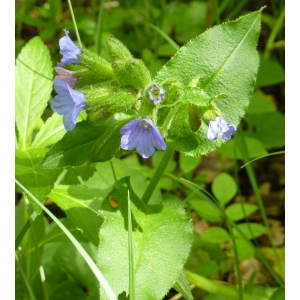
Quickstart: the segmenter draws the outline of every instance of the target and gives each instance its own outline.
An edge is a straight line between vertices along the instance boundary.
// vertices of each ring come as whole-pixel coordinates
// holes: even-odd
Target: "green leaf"
[[[39,244],[39,246],[43,246],[45,244],[63,242],[69,242],[68,238],[55,222],[51,223],[50,224],[46,234],[42,239]],[[75,225],[67,218],[63,219],[60,219],[61,222],[69,231],[76,239],[78,241],[88,242],[87,241],[87,240],[81,233]]]
[[[247,121],[255,126],[256,128],[255,132],[250,132],[246,134],[259,140],[267,149],[283,147],[285,144],[285,116],[283,113],[276,111],[270,112],[261,114],[253,115],[247,115]],[[260,120],[266,120],[263,122]]]
[[[66,281],[68,280],[61,282],[56,285],[51,292],[49,296],[49,300],[87,300],[89,299],[83,289],[78,286],[78,284],[72,281]]]
[[[32,143],[32,147],[46,147],[55,143],[59,141],[64,135],[67,132],[64,127],[63,122],[63,116],[57,115],[59,114],[54,113],[51,117],[49,117],[36,135],[33,142]]]
[[[261,141],[260,142],[257,138],[246,136],[245,137],[245,141],[248,153],[250,159],[266,155],[268,153]],[[221,146],[217,151],[221,154],[227,157],[234,159],[243,159],[243,156],[237,144],[235,139],[231,139]]]
[[[202,199],[196,199],[192,198],[194,199],[189,199],[188,201],[192,207],[197,213],[200,217],[208,221],[213,222],[218,222],[222,220],[222,217],[220,213],[211,203],[206,200]]]
[[[77,283],[77,284],[86,288],[89,295],[89,300],[95,299],[95,300],[99,299],[98,281],[95,275],[91,269],[86,267],[86,263],[84,259],[73,244],[69,243],[63,243],[56,252],[54,256],[54,260],[62,266],[67,272]],[[89,243],[81,243],[81,244],[91,258],[95,261],[97,249],[93,244]]]
[[[270,298],[270,300],[284,300],[285,298],[285,289],[283,286],[282,288],[278,288],[272,295]]]
[[[196,158],[188,156],[185,155],[181,153],[179,159],[179,165],[181,169],[184,173],[188,173],[194,170],[201,162],[202,158],[201,156]]]
[[[130,183],[132,188],[134,192],[138,197],[142,197],[145,191],[147,185],[147,181],[141,170],[136,170],[133,165],[132,162],[126,163],[126,159],[115,159],[110,162],[96,163],[96,171],[93,176],[86,181],[85,184],[90,187],[104,190],[105,189],[110,189],[114,186],[115,181],[125,177],[130,176]],[[150,199],[149,204],[160,204],[162,200],[161,194],[159,190],[155,189]]]
[[[101,161],[106,161],[112,159],[120,149],[120,143],[121,139],[120,128],[128,122],[132,117],[122,114],[116,114],[97,127],[85,121],[83,121],[77,124],[74,130],[67,132],[62,139],[53,146],[48,153],[41,165],[44,168],[57,168],[65,166],[79,166]]]
[[[234,221],[238,221],[243,219],[249,216],[259,209],[258,208],[257,205],[245,203],[245,204],[238,203],[234,203],[225,209],[225,213],[227,216],[229,218]],[[245,214],[244,212],[245,209]]]
[[[214,195],[220,203],[224,207],[235,195],[237,191],[237,186],[234,179],[228,174],[226,173],[221,173],[221,174],[217,176],[214,180],[212,184],[212,191]]]
[[[185,91],[188,85],[197,78],[200,78],[197,86],[212,98],[221,94],[225,94],[229,96],[221,101],[216,101],[215,104],[222,114],[223,118],[228,122],[237,126],[244,115],[253,91],[259,63],[259,58],[256,48],[261,25],[260,20],[261,10],[256,12],[243,16],[235,21],[231,21],[214,27],[206,31],[181,48],[163,68],[158,73],[154,81],[160,84],[169,78],[173,78],[181,83]],[[194,143],[190,145],[190,149],[181,150],[192,156],[197,156],[208,153],[225,142],[220,138],[216,141],[211,141],[206,138],[208,127],[203,121],[198,131],[190,135],[196,138],[196,148]],[[174,124],[173,122],[172,127],[173,133],[180,132],[182,123]],[[180,110],[184,114],[184,109]],[[181,117],[185,119],[185,114]]]
[[[179,275],[179,276],[176,281],[176,282],[173,286],[173,287],[177,292],[181,293],[186,300],[192,300],[194,299],[192,293],[191,294],[191,289],[189,285],[189,283],[183,270],[182,270]]]
[[[162,299],[177,279],[188,256],[193,236],[191,222],[187,217],[183,209],[177,206],[169,205],[143,205],[129,186],[129,180],[126,178],[117,182],[114,188],[108,195],[102,207],[101,215],[105,219],[100,230],[100,243],[98,251],[98,265],[103,274],[116,294],[120,294],[124,291],[128,291],[129,279],[128,259],[127,204],[127,194],[129,188],[133,218],[133,244],[134,272],[136,291],[136,299],[144,300],[153,299]],[[109,203],[109,198],[113,196],[118,201],[119,205],[118,209],[112,209]],[[100,295],[102,299],[107,299],[101,288]],[[176,239],[173,238],[176,231]]]
[[[23,48],[16,61],[16,76],[15,80],[16,86],[16,121],[18,132],[18,144],[21,149],[26,149],[31,143],[32,134],[43,112],[47,105],[52,89],[53,72],[52,68],[52,64],[49,51],[42,41],[40,37],[37,36],[30,40]]]
[[[260,54],[260,65],[257,76],[257,81],[256,86],[259,87],[269,86],[284,82],[285,80],[285,74],[283,66],[276,60],[268,59],[264,58],[264,56]]]
[[[66,213],[68,217],[81,232],[85,236],[94,244],[97,245],[99,244],[99,228],[102,223],[102,219],[99,215],[98,211],[100,210],[103,200],[107,193],[107,192],[97,189],[92,189],[82,186],[58,186],[53,189],[49,195],[49,198],[53,201]]]
[[[43,203],[45,202],[48,195],[53,187],[54,183],[56,180],[60,170],[47,170],[38,168],[38,164],[41,162],[48,150],[41,148],[34,148],[24,151],[16,149],[16,155],[15,164],[16,162],[15,173],[16,179],[21,183],[37,198]],[[42,211],[41,208],[32,201],[31,197],[27,197],[32,204],[36,212],[39,213]]]
[[[253,246],[252,248],[250,244],[249,246],[249,241],[244,239],[236,238],[235,241],[238,252],[238,256],[240,260],[246,260],[250,258],[255,255],[255,250]]]
[[[247,121],[247,116],[250,114],[259,114],[269,112],[276,111],[276,107],[274,103],[269,99],[265,96],[263,94],[255,93],[253,95],[246,113],[245,118]]]
[[[201,237],[205,240],[206,240],[213,243],[222,243],[227,241],[230,237],[227,231],[224,229],[220,227],[214,226],[212,226],[205,230]]]
[[[250,222],[246,223],[238,224],[234,229],[233,227],[233,232],[236,237],[238,237],[242,238],[237,229],[237,228],[242,231],[243,234],[249,239],[257,238],[258,237],[266,233],[267,229],[266,227],[261,225],[257,223],[248,223]]]

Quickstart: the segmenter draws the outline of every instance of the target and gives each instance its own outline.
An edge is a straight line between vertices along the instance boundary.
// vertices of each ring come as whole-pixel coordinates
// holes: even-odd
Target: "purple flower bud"
[[[165,93],[164,89],[155,84],[154,83],[149,91],[149,95],[150,99],[154,102],[155,105],[159,104],[165,97]]]
[[[121,148],[127,150],[133,150],[135,147],[137,151],[143,158],[148,158],[155,152],[155,148],[159,150],[166,150],[166,145],[164,140],[157,128],[153,124],[152,120],[145,118],[138,120],[134,120],[130,122],[125,125],[119,130],[122,135],[121,142]]]
[[[77,120],[79,114],[85,107],[86,96],[81,92],[74,90],[66,83],[62,81],[58,80],[54,80],[54,86],[55,90],[59,95],[55,96],[51,105],[52,109],[57,113],[64,116],[63,121],[65,129],[69,131],[75,128]]]
[[[64,82],[68,84],[70,87],[74,89],[76,84],[78,80],[78,77],[74,76],[73,77],[74,72],[60,67],[56,67],[54,68],[58,75],[55,78],[55,80],[59,80]]]
[[[79,59],[77,55],[81,54],[81,49],[75,45],[73,41],[70,38],[68,34],[69,32],[65,29],[64,29],[66,36],[62,37],[59,41],[60,51],[59,53],[63,56],[60,63],[59,62],[58,66],[64,66],[70,64],[77,64],[79,61]]]
[[[207,134],[207,138],[210,140],[216,140],[219,135],[221,135],[223,140],[227,140],[231,138],[231,135],[235,133],[236,131],[237,130],[235,125],[228,123],[222,118],[220,117],[216,117],[216,120],[210,120],[209,122],[209,126]]]

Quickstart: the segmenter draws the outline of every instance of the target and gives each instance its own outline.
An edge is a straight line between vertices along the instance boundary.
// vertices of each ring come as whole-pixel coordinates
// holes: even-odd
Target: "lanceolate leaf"
[[[191,223],[186,216],[184,210],[178,206],[170,205],[142,205],[129,186],[129,182],[128,178],[124,178],[117,182],[114,188],[108,195],[103,204],[101,214],[104,219],[103,225],[100,229],[100,242],[98,252],[98,265],[105,277],[116,294],[120,294],[124,291],[128,292],[129,285],[128,240],[127,200],[128,188],[130,192],[130,197],[133,214],[133,242],[134,270],[135,284],[136,288],[135,293],[136,299],[142,300],[155,299],[162,299],[176,281],[188,256],[193,236]],[[114,208],[108,203],[111,196],[118,202],[118,208]],[[107,299],[104,292],[100,289],[101,299]]]
[[[34,142],[33,140],[32,146],[37,147],[46,147],[55,143],[61,139],[64,135],[66,131],[63,124],[63,116],[57,115],[59,114],[54,113],[51,117],[49,117],[45,123],[35,137]]]
[[[214,103],[219,110],[226,121],[237,126],[244,114],[249,102],[255,83],[259,62],[259,58],[256,47],[260,30],[260,20],[261,10],[242,17],[235,21],[231,21],[214,27],[208,30],[191,41],[179,50],[175,56],[159,71],[154,81],[160,84],[169,78],[177,80],[182,84],[184,93],[190,90],[189,84],[196,84],[198,88],[202,89],[210,98],[216,97]],[[194,134],[198,141],[196,147],[191,151],[185,151],[188,155],[197,156],[201,154],[205,154],[213,150],[223,142],[220,138],[216,141],[210,141],[206,137],[208,127],[206,122],[202,122],[200,127]],[[175,132],[181,129],[175,124],[171,124]],[[199,96],[199,103],[202,103],[203,98]],[[222,94],[227,96],[219,100],[218,100]],[[195,105],[195,98],[192,103]]]
[[[33,131],[37,124],[48,102],[52,88],[53,73],[51,60],[49,51],[38,35],[29,41],[22,50],[17,59],[16,64],[16,121],[18,132],[18,137],[19,147],[22,149],[26,149],[31,143],[31,139]]]
[[[41,165],[44,168],[57,168],[65,166],[77,166],[89,164],[94,162],[105,161],[112,159],[120,149],[120,143],[121,139],[120,128],[130,120],[130,116],[123,114],[116,114],[100,125],[96,126],[91,124],[86,121],[79,122],[73,130],[66,133],[62,139],[51,148]]]

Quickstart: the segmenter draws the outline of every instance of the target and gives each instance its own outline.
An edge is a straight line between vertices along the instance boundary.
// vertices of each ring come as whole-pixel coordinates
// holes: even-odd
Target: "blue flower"
[[[159,104],[165,97],[165,93],[164,89],[155,84],[154,83],[149,91],[149,95],[150,99],[154,102],[155,105]]]
[[[60,50],[59,53],[63,56],[60,63],[59,62],[58,66],[64,66],[70,64],[77,64],[79,61],[79,59],[77,55],[81,54],[81,49],[75,45],[73,41],[70,38],[68,34],[69,32],[65,29],[64,29],[66,36],[62,37],[59,41]]]
[[[216,120],[210,120],[209,122],[209,126],[207,134],[207,138],[210,140],[216,140],[219,135],[221,135],[223,140],[227,140],[231,138],[231,135],[235,133],[236,131],[237,130],[235,125],[228,123],[222,118],[220,117],[216,117]]]
[[[146,118],[143,118],[139,120],[134,120],[130,122],[125,125],[119,130],[122,135],[121,142],[121,148],[127,150],[133,150],[135,147],[137,151],[143,158],[148,158],[155,152],[155,148],[159,150],[166,150],[166,145],[164,140],[160,133],[151,120]]]
[[[54,68],[57,74],[58,74],[55,78],[55,80],[59,80],[64,82],[68,84],[70,87],[74,89],[76,84],[78,80],[78,77],[74,76],[73,77],[74,72],[60,67],[56,67]]]
[[[53,110],[60,115],[64,115],[63,120],[64,126],[66,130],[70,131],[75,127],[77,120],[79,114],[85,107],[86,96],[81,92],[74,90],[66,83],[60,80],[54,80],[54,86],[55,90],[59,95],[55,96],[51,105]]]

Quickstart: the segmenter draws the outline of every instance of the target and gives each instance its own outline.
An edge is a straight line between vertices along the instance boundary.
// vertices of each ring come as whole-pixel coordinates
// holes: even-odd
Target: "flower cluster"
[[[82,69],[80,74],[60,67],[70,64],[79,64],[86,66],[84,62],[86,56],[93,55],[93,61],[95,61],[95,56],[85,49],[82,50],[76,46],[69,36],[69,32],[65,30],[65,36],[60,39],[59,43],[60,49],[59,53],[63,56],[58,66],[54,68],[57,74],[54,80],[54,88],[58,95],[55,96],[51,105],[53,110],[60,115],[63,115],[63,119],[64,127],[69,131],[74,129],[80,112],[94,103],[96,108],[100,97],[105,97],[98,91],[92,94],[86,90],[87,95],[76,89],[79,78],[82,80],[82,74],[89,74],[90,78],[96,77],[86,69]],[[164,139],[152,120],[146,117],[130,121],[120,129],[121,139],[120,147],[125,150],[131,150],[135,149],[143,158],[149,158],[156,150],[166,150],[166,144]],[[220,135],[224,141],[230,139],[232,134],[236,132],[236,126],[226,122],[221,116],[216,116],[215,120],[208,120],[207,140],[216,140]],[[156,105],[160,104],[165,98],[166,94],[165,90],[157,84],[152,84],[148,91],[149,99]],[[99,63],[96,69],[102,71],[102,75],[97,73],[98,78],[102,78],[111,79],[111,64],[99,57]],[[120,70],[116,64],[114,71],[116,75]],[[118,55],[123,52],[118,51],[114,54]],[[92,97],[86,102],[87,96]],[[126,81],[125,88],[128,86]],[[118,43],[119,47],[123,46]],[[113,52],[113,48],[109,49]],[[147,111],[145,115],[149,115]],[[152,104],[151,109],[154,109]],[[140,114],[143,114],[140,110]]]

